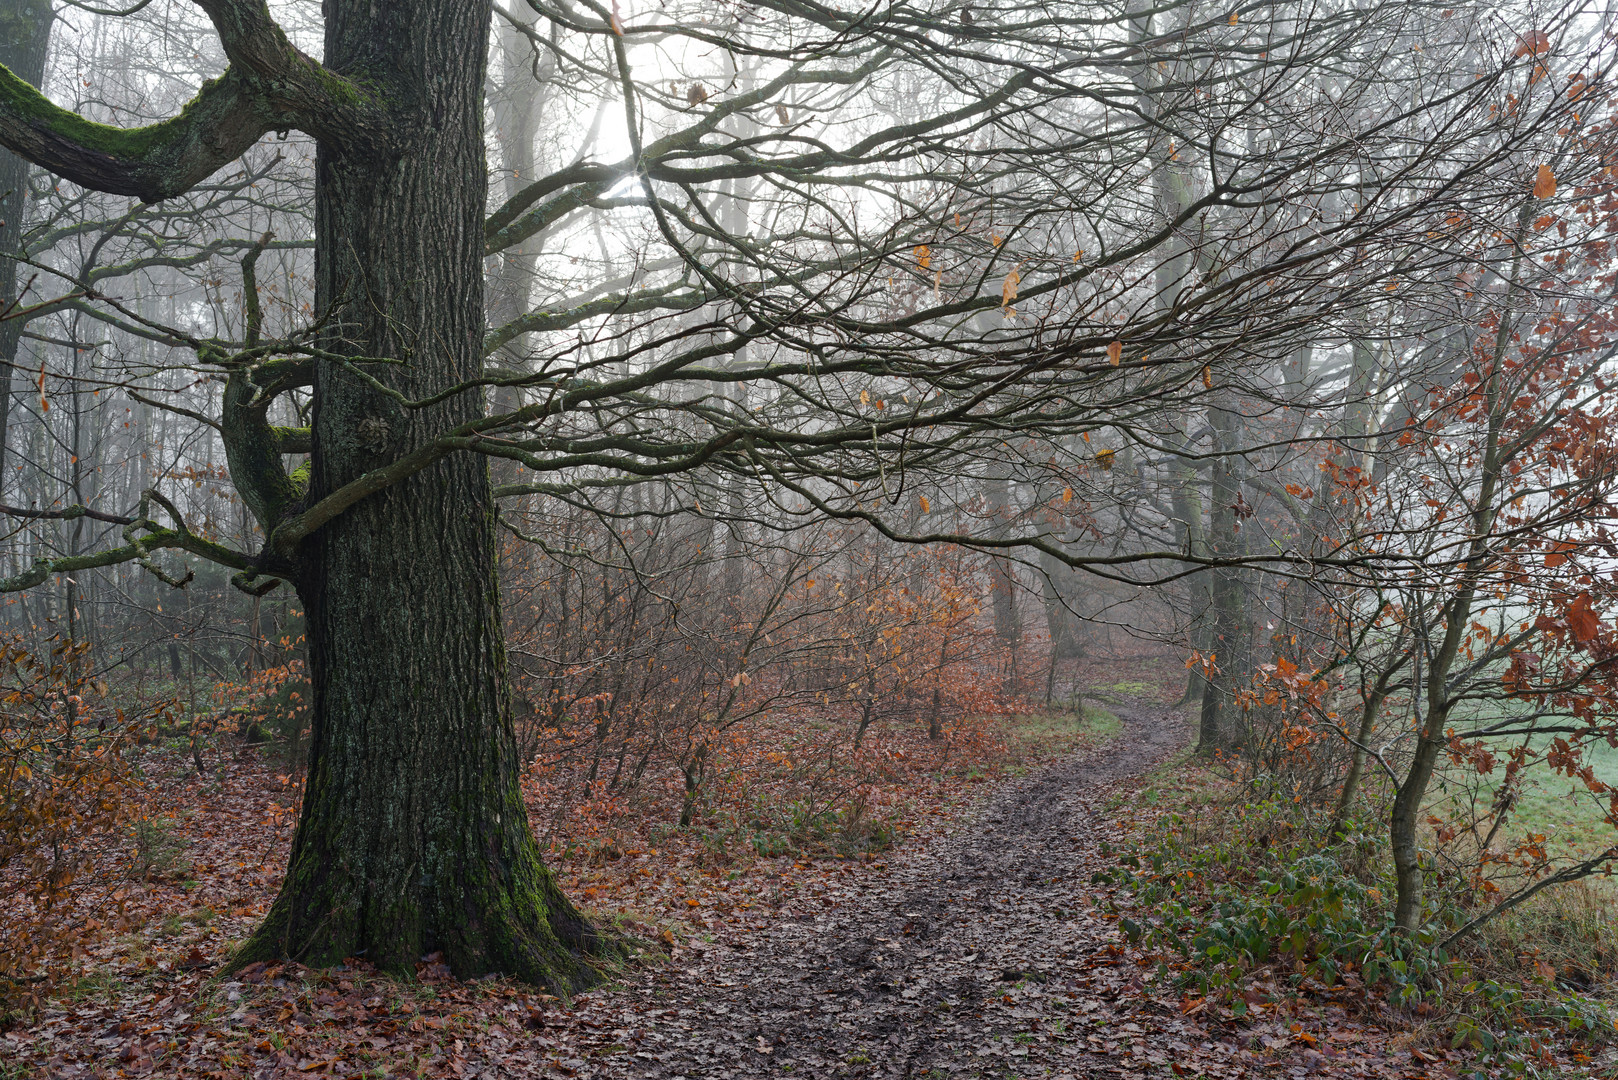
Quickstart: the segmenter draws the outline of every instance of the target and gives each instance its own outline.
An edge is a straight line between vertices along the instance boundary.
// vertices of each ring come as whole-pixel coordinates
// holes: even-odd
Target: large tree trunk
[[[1045,609],[1053,663],[1059,659],[1069,659],[1083,655],[1084,649],[1081,634],[1082,621],[1070,605],[1070,598],[1060,584],[1075,572],[1051,554],[1040,552],[1042,597]]]
[[[285,884],[265,924],[237,962],[279,955],[321,965],[357,955],[388,969],[408,971],[422,954],[440,950],[458,977],[503,971],[565,991],[592,981],[587,959],[610,946],[562,895],[539,855],[522,801],[496,581],[495,509],[485,460],[460,453],[354,506],[311,536],[301,552],[298,590],[306,607],[314,710],[307,788]],[[338,313],[322,346],[346,355],[397,358],[403,365],[370,365],[377,380],[415,400],[479,374],[483,325],[482,226],[486,179],[481,95],[490,15],[489,6],[430,0],[327,0],[326,65],[345,75],[381,78],[402,115],[418,119],[414,137],[396,154],[346,153],[323,142],[316,168],[317,307]],[[317,369],[311,501],[483,411],[483,393],[474,389],[429,407],[408,409],[341,366],[327,362]]]
[[[1017,601],[1017,581],[1012,561],[1002,554],[992,554],[989,561],[992,615],[995,632],[1014,653],[1021,646],[1022,626]],[[1003,539],[1010,534],[1011,519],[1016,512],[1012,506],[1008,480],[1001,467],[996,465],[996,471],[984,483],[986,511],[990,519],[989,534],[992,539]]]
[[[20,78],[35,86],[42,84],[53,18],[50,0],[9,0],[0,7],[0,63]],[[0,311],[14,307],[19,295],[19,272],[14,256],[21,247],[28,196],[28,179],[31,163],[5,149],[0,149]],[[7,475],[4,468],[12,394],[13,368],[26,319],[8,319],[0,322],[0,479]]]
[[[1153,163],[1153,194],[1162,227],[1174,230],[1161,248],[1155,274],[1154,313],[1170,318],[1190,284],[1195,258],[1191,238],[1196,232],[1176,223],[1196,199],[1191,164],[1176,152],[1171,141],[1159,132],[1149,150]],[[1172,456],[1169,463],[1171,498],[1179,547],[1190,557],[1204,557],[1208,555],[1199,472],[1191,457],[1197,414],[1188,412],[1177,419],[1179,429],[1172,436],[1183,456]],[[1203,656],[1213,649],[1211,578],[1206,570],[1186,577],[1192,646]],[[1171,11],[1154,16],[1146,4],[1132,4],[1130,35],[1134,43],[1149,40],[1155,21],[1159,30],[1179,28],[1184,23],[1184,14]],[[1168,105],[1159,88],[1160,73],[1145,65],[1134,72],[1142,115],[1151,115]],[[1181,703],[1203,702],[1206,691],[1202,665],[1193,663],[1187,667],[1187,685]]]

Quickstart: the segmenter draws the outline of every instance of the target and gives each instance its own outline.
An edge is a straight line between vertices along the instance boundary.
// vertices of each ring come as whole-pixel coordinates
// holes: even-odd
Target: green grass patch
[[[1532,837],[1543,837],[1543,847],[1551,862],[1558,865],[1595,856],[1618,844],[1618,832],[1606,820],[1607,801],[1592,794],[1582,782],[1558,773],[1536,757],[1525,766],[1515,800],[1491,847],[1498,851],[1508,851]],[[1485,833],[1493,826],[1492,811],[1496,790],[1504,775],[1506,740],[1497,749],[1501,759],[1492,773],[1479,776],[1469,764],[1456,765],[1446,760],[1435,776],[1426,805],[1430,814],[1455,822],[1479,821],[1476,832]],[[1618,787],[1618,750],[1600,741],[1584,746],[1583,761],[1593,768],[1597,780]],[[1550,748],[1550,736],[1535,739],[1535,749],[1542,754]]]
[[[1429,874],[1420,930],[1406,936],[1392,926],[1395,886],[1386,836],[1387,805],[1375,799],[1361,804],[1334,828],[1330,804],[1311,803],[1261,781],[1242,782],[1223,770],[1183,757],[1148,776],[1146,786],[1114,807],[1139,811],[1125,844],[1103,850],[1113,865],[1095,876],[1096,884],[1125,885],[1134,897],[1117,910],[1119,930],[1158,963],[1150,981],[1207,999],[1234,1018],[1246,1017],[1255,992],[1282,997],[1348,990],[1408,1018],[1419,1040],[1444,1049],[1470,1048],[1486,1062],[1519,1072],[1545,1042],[1585,1054],[1607,1046],[1614,1030],[1613,956],[1618,949],[1610,906],[1595,881],[1549,890],[1485,927],[1481,935],[1446,950],[1441,942],[1476,913],[1476,900],[1436,868]]]
[[[1114,695],[1126,697],[1148,697],[1152,695],[1154,688],[1142,681],[1130,681],[1126,680],[1108,684],[1097,685],[1091,689]]]
[[[1090,705],[1076,710],[1060,710],[1009,717],[1008,724],[1012,754],[1018,760],[1068,752],[1084,745],[1092,745],[1107,741],[1121,733],[1123,725],[1115,713]]]
[[[1517,832],[1540,832],[1546,835],[1549,842],[1567,850],[1567,854],[1587,857],[1611,847],[1618,839],[1618,835],[1604,820],[1605,802],[1597,799],[1580,783],[1541,767],[1527,769],[1522,792],[1514,811]],[[1601,741],[1585,747],[1583,761],[1592,766],[1598,779],[1610,785],[1618,785],[1618,750]]]

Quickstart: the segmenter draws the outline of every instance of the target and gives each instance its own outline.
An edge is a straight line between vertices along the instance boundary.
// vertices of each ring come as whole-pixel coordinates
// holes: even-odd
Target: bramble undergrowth
[[[1613,934],[1587,897],[1583,920],[1565,918],[1572,893],[1550,891],[1488,926],[1480,936],[1445,945],[1451,934],[1475,915],[1483,896],[1436,872],[1430,873],[1421,927],[1414,935],[1399,932],[1393,922],[1394,888],[1381,807],[1360,806],[1344,817],[1258,785],[1234,783],[1214,769],[1183,761],[1158,789],[1158,806],[1140,817],[1128,843],[1108,849],[1117,866],[1099,876],[1128,886],[1135,902],[1118,916],[1124,936],[1155,955],[1158,980],[1179,987],[1192,1010],[1202,1002],[1240,1019],[1278,996],[1322,997],[1415,1028],[1423,1042],[1472,1048],[1519,1072],[1548,1061],[1551,1044],[1573,1042],[1574,1054],[1614,1036],[1614,985],[1608,976],[1613,960]],[[1545,951],[1543,931],[1552,920],[1565,926],[1556,952]]]

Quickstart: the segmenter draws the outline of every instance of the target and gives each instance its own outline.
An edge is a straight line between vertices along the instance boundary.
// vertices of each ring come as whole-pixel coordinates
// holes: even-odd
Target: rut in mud
[[[1098,868],[1093,825],[1113,783],[1143,771],[1184,745],[1190,734],[1176,710],[1138,704],[1119,710],[1124,732],[1098,751],[1060,762],[1000,787],[975,816],[920,850],[900,854],[883,877],[844,905],[676,961],[619,992],[597,998],[592,1014],[617,1014],[634,1029],[620,1052],[579,1065],[581,1075],[640,1078],[852,1075],[902,1077],[961,1073],[1088,1074],[1092,1044],[1077,1021],[1105,1006],[1092,988],[1095,955],[1113,939],[1112,925],[1098,917],[1089,901],[1090,875]]]

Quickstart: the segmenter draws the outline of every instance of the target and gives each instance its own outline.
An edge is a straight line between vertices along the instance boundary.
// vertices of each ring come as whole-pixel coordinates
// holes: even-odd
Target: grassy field
[[[1504,835],[1513,841],[1534,832],[1545,835],[1548,850],[1555,856],[1590,856],[1618,843],[1618,831],[1604,821],[1606,803],[1592,795],[1581,782],[1553,772],[1538,760],[1525,770],[1527,775]],[[1593,767],[1598,780],[1618,787],[1618,750],[1602,742],[1585,748],[1585,761]],[[1464,789],[1469,779],[1462,770],[1470,768],[1448,765],[1437,778],[1432,806],[1435,811]],[[1485,786],[1482,798],[1487,800],[1502,776],[1503,764],[1483,780],[1494,782]]]
[[[1555,844],[1569,852],[1588,856],[1618,843],[1618,831],[1604,821],[1605,803],[1599,801],[1578,781],[1552,774],[1542,766],[1535,777],[1526,783],[1515,812],[1519,831],[1543,832]],[[1602,742],[1585,749],[1585,761],[1594,767],[1596,777],[1607,784],[1618,785],[1618,751]]]

